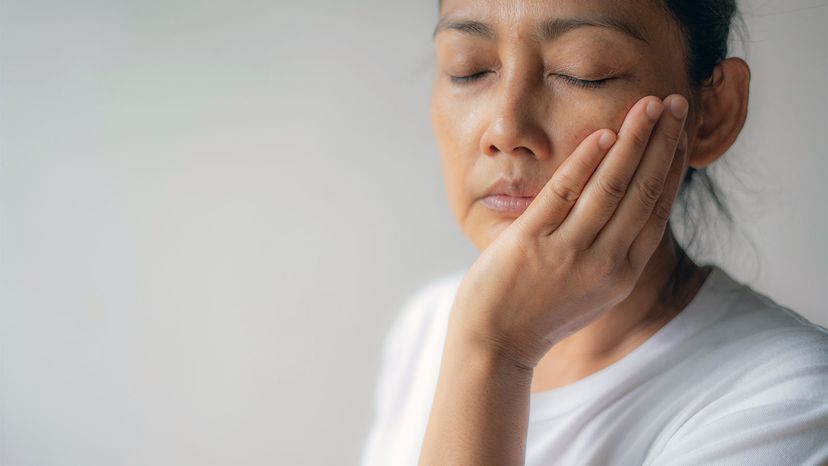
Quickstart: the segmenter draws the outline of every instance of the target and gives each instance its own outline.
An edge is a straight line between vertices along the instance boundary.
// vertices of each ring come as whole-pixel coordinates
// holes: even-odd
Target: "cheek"
[[[485,104],[473,99],[461,101],[444,96],[437,95],[432,97],[431,114],[433,130],[441,161],[445,190],[449,206],[459,227],[477,248],[482,251],[493,239],[498,226],[476,200],[482,181],[490,180],[490,176],[480,176],[486,165],[486,161],[482,161],[479,148],[481,131],[486,122],[484,118]]]
[[[628,112],[639,98],[635,97],[610,97],[599,99],[586,99],[582,101],[573,102],[565,108],[558,108],[549,121],[559,122],[550,129],[553,139],[553,144],[556,154],[563,154],[567,156],[572,153],[579,144],[588,136],[599,129],[608,128],[618,132]]]
[[[467,180],[472,160],[467,153],[471,144],[475,144],[468,128],[467,120],[469,114],[435,96],[432,100],[431,115],[433,132],[440,157],[447,197],[451,208],[457,218],[461,219],[466,215],[467,193]]]

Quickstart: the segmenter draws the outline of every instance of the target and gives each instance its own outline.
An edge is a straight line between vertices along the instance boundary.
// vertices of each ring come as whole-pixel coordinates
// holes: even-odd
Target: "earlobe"
[[[698,169],[704,168],[717,160],[733,145],[744,125],[747,116],[750,78],[750,69],[745,61],[736,57],[729,57],[716,66],[712,77],[701,91],[699,100],[700,104],[698,125],[688,162],[689,166]]]

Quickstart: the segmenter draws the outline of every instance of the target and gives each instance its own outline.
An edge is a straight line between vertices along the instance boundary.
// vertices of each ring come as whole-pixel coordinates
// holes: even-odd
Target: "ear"
[[[691,145],[691,152],[688,159],[688,165],[697,169],[703,168],[717,160],[732,146],[744,125],[747,116],[750,76],[750,69],[745,61],[736,57],[731,57],[722,61],[715,67],[713,75],[701,90],[699,97],[699,118],[696,135]]]

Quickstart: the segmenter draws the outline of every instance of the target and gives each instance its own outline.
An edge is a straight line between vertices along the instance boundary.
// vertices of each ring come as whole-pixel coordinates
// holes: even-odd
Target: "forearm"
[[[419,461],[419,466],[467,465],[471,466],[486,465],[509,466],[524,465],[526,434],[528,428],[529,402],[532,371],[518,366],[492,351],[485,350],[480,346],[475,346],[460,335],[449,332],[445,343],[438,381]]]

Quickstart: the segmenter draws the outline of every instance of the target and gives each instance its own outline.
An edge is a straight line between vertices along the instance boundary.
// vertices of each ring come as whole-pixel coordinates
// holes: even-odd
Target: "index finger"
[[[576,148],[571,155],[566,158],[523,213],[515,222],[519,222],[530,232],[540,235],[548,236],[558,228],[580,196],[586,184],[600,162],[616,141],[616,134],[611,129],[602,129],[594,132],[585,138]]]
[[[609,152],[607,156],[600,164],[585,190],[581,199],[572,209],[571,213],[558,230],[576,249],[583,250],[588,249],[609,220],[624,197],[633,176],[649,143],[652,132],[664,109],[661,98],[648,96],[639,100],[627,113],[618,135],[618,141]]]
[[[628,191],[613,215],[598,235],[594,244],[602,243],[607,250],[628,250],[631,244],[649,219],[656,203],[659,199],[664,188],[666,178],[680,140],[689,106],[687,99],[679,94],[672,94],[665,99],[664,104],[671,111],[666,111],[654,129],[649,143],[631,181]]]

